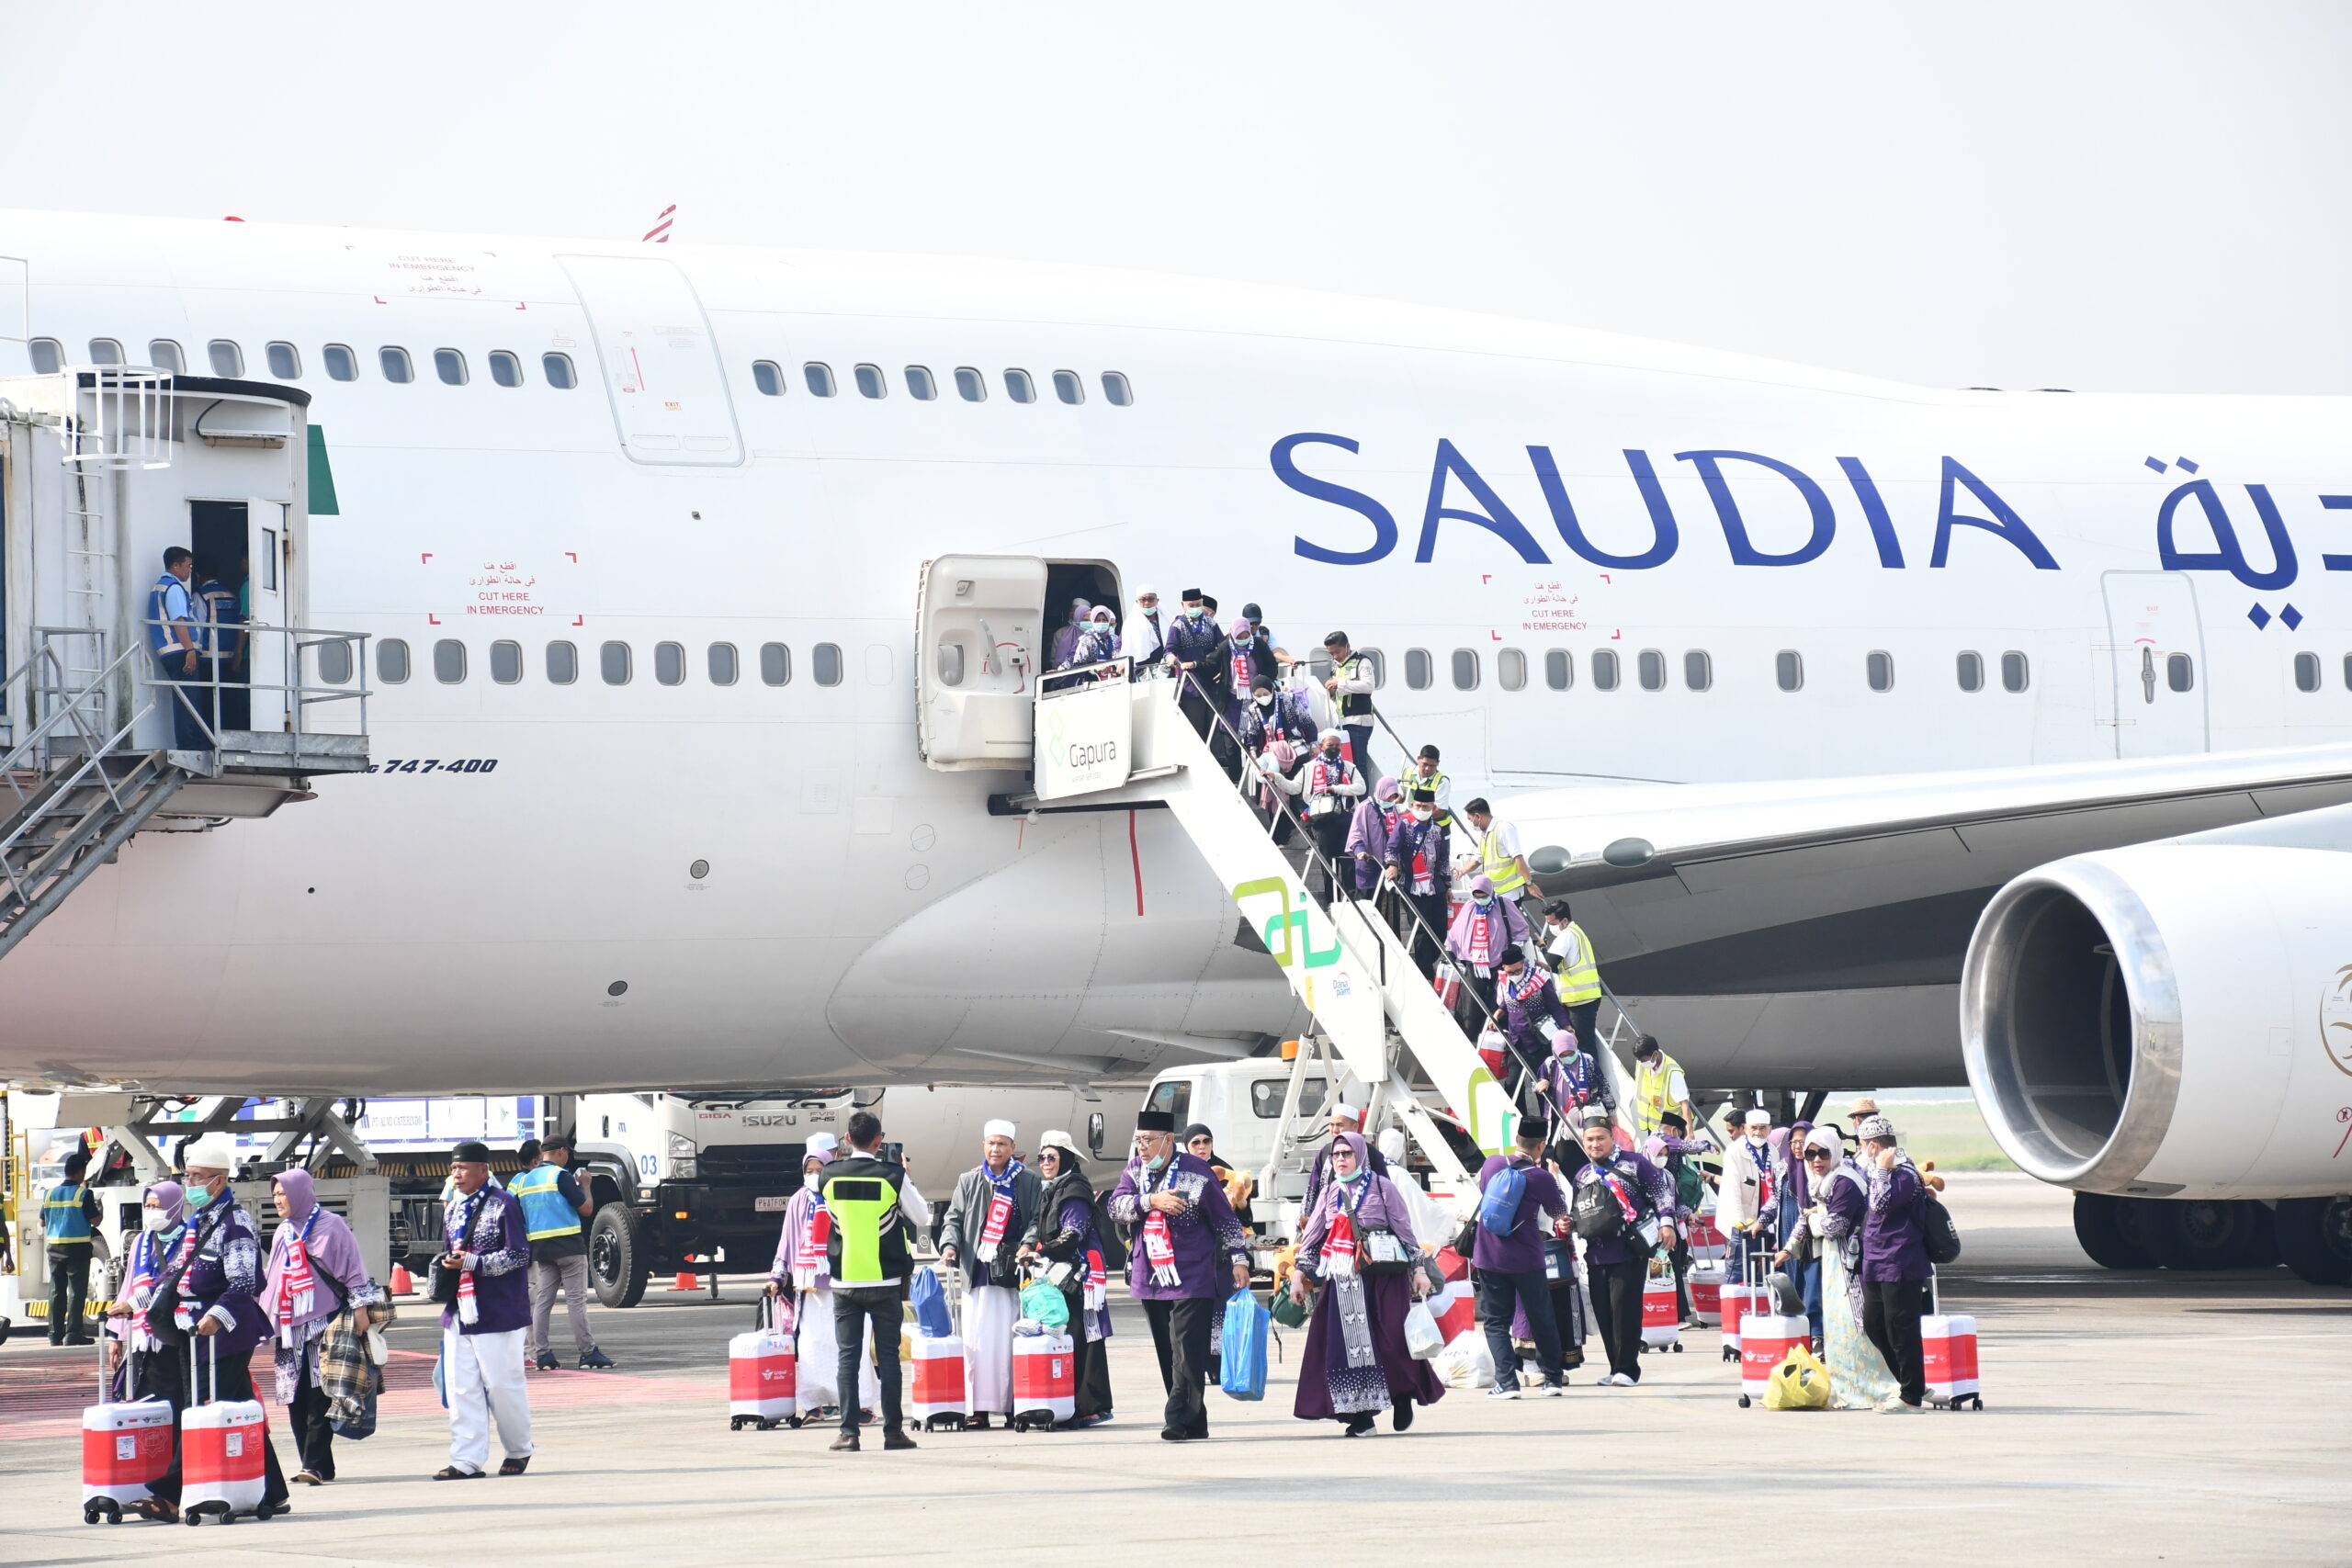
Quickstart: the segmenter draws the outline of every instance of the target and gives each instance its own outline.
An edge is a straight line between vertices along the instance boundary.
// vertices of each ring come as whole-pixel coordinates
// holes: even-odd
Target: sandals
[[[502,1476],[517,1476],[525,1473],[531,1456],[525,1456],[520,1458],[509,1457],[503,1461],[498,1472]]]
[[[487,1478],[487,1472],[462,1470],[451,1464],[434,1473],[431,1479],[437,1481],[447,1481]]]
[[[131,1500],[127,1506],[141,1518],[150,1522],[174,1523],[179,1520],[179,1511],[175,1503],[158,1497],[149,1496]]]
[[[316,1486],[325,1483],[327,1479],[312,1471],[306,1469],[298,1472],[292,1479],[296,1483],[312,1486]]]

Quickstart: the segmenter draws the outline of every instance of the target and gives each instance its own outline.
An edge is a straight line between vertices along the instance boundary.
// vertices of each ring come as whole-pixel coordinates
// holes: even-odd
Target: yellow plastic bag
[[[1826,1409],[1830,1398],[1830,1378],[1826,1370],[1804,1344],[1795,1345],[1771,1372],[1763,1403],[1767,1410]]]

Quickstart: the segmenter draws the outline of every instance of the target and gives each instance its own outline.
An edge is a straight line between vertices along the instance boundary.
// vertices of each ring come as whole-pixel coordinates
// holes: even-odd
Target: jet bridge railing
[[[148,621],[144,636],[152,649],[154,629],[163,629],[168,645],[144,660],[138,682],[175,718],[191,717],[209,750],[320,771],[350,771],[364,766],[368,701],[372,693],[367,682],[368,634],[265,624]],[[182,652],[175,628],[192,638],[193,652]],[[349,715],[345,724],[322,724],[329,715]]]

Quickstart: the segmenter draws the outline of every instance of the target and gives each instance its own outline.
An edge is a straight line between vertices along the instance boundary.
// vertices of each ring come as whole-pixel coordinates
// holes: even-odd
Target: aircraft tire
[[[2094,1262],[2106,1269],[2121,1270],[2146,1269],[2156,1267],[2156,1258],[2137,1235],[2142,1227],[2127,1224],[2125,1203],[2132,1201],[2100,1193],[2076,1192],[2074,1196],[2074,1224],[2078,1242]]]
[[[628,1203],[616,1201],[599,1206],[590,1223],[588,1246],[589,1271],[593,1287],[600,1303],[609,1307],[632,1307],[639,1303],[648,1286],[650,1269],[650,1249],[641,1222]]]
[[[2274,1224],[2280,1259],[2301,1279],[2312,1284],[2340,1286],[2352,1281],[2352,1197],[2284,1199],[2277,1204]]]
[[[2254,1217],[2245,1211],[2254,1205],[2230,1201],[2190,1200],[2156,1201],[2155,1252],[2162,1267],[2181,1271],[2206,1271],[2247,1266],[2254,1252]]]

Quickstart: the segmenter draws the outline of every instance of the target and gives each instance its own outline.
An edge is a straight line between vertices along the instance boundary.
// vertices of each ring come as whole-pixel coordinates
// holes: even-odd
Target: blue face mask
[[[1193,619],[1199,619],[1205,613],[1204,606],[1197,604],[1189,604],[1184,607],[1184,613],[1187,617]]]
[[[1474,894],[1474,902],[1482,908],[1490,905],[1492,901],[1491,895],[1482,894]]]
[[[1146,1161],[1147,1168],[1152,1170],[1159,1170],[1167,1165],[1170,1157],[1169,1152],[1163,1152],[1157,1156],[1148,1157]]]
[[[1347,1175],[1335,1177],[1340,1182],[1351,1184],[1361,1179],[1367,1172],[1367,1166],[1360,1164]]]

